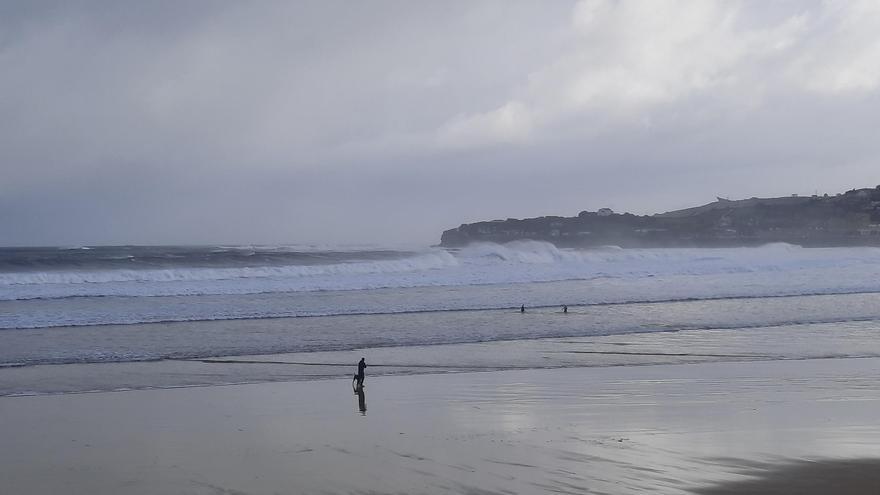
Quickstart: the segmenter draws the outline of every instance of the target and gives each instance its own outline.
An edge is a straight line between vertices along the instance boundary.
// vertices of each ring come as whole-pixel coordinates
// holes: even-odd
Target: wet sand
[[[817,461],[807,460],[773,465],[757,466],[745,471],[753,477],[746,480],[723,483],[697,491],[703,495],[765,494],[790,495],[813,495],[836,493],[845,494],[856,493],[873,494],[880,493],[880,459],[826,460]]]
[[[0,477],[6,494],[130,494],[447,493],[487,494],[516,493],[812,493],[827,493],[821,482],[834,479],[835,493],[876,493],[880,445],[880,358],[846,358],[504,371],[403,376],[367,377],[364,398],[353,394],[350,379],[83,394],[0,398]]]

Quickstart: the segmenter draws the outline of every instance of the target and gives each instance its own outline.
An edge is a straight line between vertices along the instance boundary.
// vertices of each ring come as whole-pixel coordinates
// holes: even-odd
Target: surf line
[[[617,351],[594,351],[571,350],[567,351],[544,351],[548,353],[563,353],[586,354],[617,355],[663,356],[688,357],[719,357],[742,358],[760,358],[775,359],[780,356],[753,354],[710,354],[688,353],[674,353],[652,352],[641,352],[635,351],[631,352]]]
[[[290,365],[313,366],[324,366],[353,367],[352,363],[333,363],[311,362],[275,361],[247,360],[224,359],[176,359],[175,361],[197,362],[209,364],[269,364]],[[486,369],[490,370],[501,369],[507,370],[512,369],[535,369],[531,366],[527,367],[499,366],[461,365],[441,365],[419,364],[374,364],[370,363],[369,368],[381,367],[418,368],[449,369]]]

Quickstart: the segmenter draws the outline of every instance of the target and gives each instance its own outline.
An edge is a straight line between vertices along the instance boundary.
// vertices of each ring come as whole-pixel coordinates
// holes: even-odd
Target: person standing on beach
[[[525,312],[525,308],[523,304],[520,309],[520,312],[523,313]]]
[[[357,381],[358,388],[363,387],[363,383],[365,378],[365,369],[367,366],[365,362],[365,358],[362,357],[358,364]]]
[[[567,305],[563,305],[563,313],[567,313],[568,312],[568,308]]]

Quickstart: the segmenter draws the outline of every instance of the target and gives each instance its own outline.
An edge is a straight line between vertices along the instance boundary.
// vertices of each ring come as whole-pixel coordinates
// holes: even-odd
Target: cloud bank
[[[577,2],[372,2],[368,4],[325,2],[154,2],[131,4],[113,2],[5,3],[0,15],[0,245],[132,243],[437,242],[440,231],[466,221],[514,216],[567,215],[604,206],[645,214],[710,201],[717,195],[739,197],[837,191],[880,183],[876,130],[880,73],[880,4],[872,1],[775,2],[687,0],[628,1],[588,0]]]

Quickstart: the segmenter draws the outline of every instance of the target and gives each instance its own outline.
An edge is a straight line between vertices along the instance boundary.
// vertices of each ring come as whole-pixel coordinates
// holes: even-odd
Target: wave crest
[[[82,269],[0,272],[0,300],[53,299],[76,297],[119,296],[126,297],[277,293],[388,288],[509,284],[573,280],[616,279],[623,281],[664,276],[693,276],[714,280],[725,274],[770,273],[775,277],[798,273],[823,277],[830,270],[840,274],[849,273],[880,272],[880,248],[803,248],[788,244],[774,244],[752,248],[717,248],[622,249],[614,247],[587,249],[561,249],[547,242],[523,240],[504,244],[480,243],[453,250],[431,249],[415,254],[381,254],[381,259],[371,259],[369,250],[335,258],[330,251],[302,258],[303,264],[264,265],[244,266],[201,267],[185,265],[150,269]]]
[[[73,284],[94,284],[120,282],[165,282],[188,281],[210,281],[261,278],[287,278],[335,275],[351,275],[385,273],[396,273],[437,269],[456,265],[457,261],[449,252],[438,250],[417,256],[392,260],[353,262],[319,265],[264,266],[225,268],[184,268],[141,270],[122,269],[118,270],[72,271],[53,271],[10,273],[0,273],[0,285]]]

